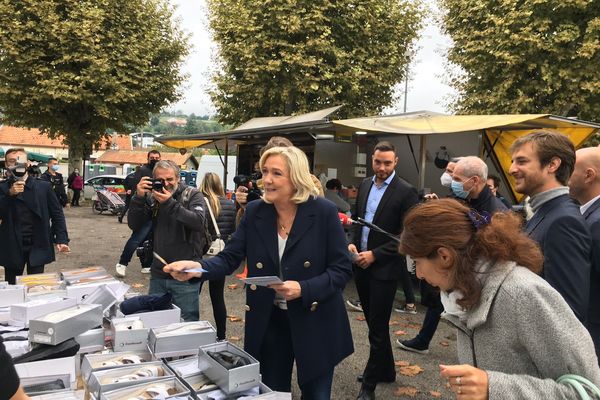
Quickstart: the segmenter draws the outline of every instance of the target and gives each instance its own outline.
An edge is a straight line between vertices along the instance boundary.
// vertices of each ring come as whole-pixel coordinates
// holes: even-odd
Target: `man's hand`
[[[138,197],[144,197],[146,193],[150,192],[152,188],[152,185],[151,178],[146,176],[141,178],[140,182],[137,184],[136,189],[136,193]]]
[[[23,193],[25,188],[25,181],[18,181],[14,182],[9,191],[9,194],[12,196],[16,196],[21,193]]]
[[[163,187],[162,191],[158,191],[152,190],[152,194],[155,200],[162,204],[172,197],[172,193],[167,190]]]
[[[66,244],[56,244],[57,251],[60,253],[70,253],[70,247]]]
[[[488,400],[489,383],[488,376],[485,371],[469,365],[454,365],[448,366],[444,365],[440,365],[440,373],[442,377],[447,379],[453,392],[457,393],[457,398],[463,400]]]
[[[203,273],[199,272],[187,273],[181,271],[192,269],[198,269],[202,267],[200,263],[195,261],[187,260],[181,260],[183,261],[178,261],[168,264],[163,267],[163,271],[170,274],[175,279],[179,281],[187,281],[195,277],[201,277]]]
[[[279,284],[273,284],[268,286],[284,297],[286,301],[294,300],[301,297],[301,287],[298,281],[286,281]]]
[[[355,260],[355,263],[361,268],[365,269],[369,267],[375,260],[375,259],[374,255],[372,251],[362,251],[364,252],[360,252]]]
[[[239,186],[236,190],[235,195],[235,199],[238,204],[243,208],[245,208],[247,203],[247,194],[248,190],[249,189],[244,186]]]

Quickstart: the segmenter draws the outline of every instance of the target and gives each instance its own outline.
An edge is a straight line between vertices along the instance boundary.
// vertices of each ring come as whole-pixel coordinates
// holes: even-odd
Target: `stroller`
[[[107,189],[102,187],[97,189],[94,196],[92,204],[92,211],[96,214],[101,214],[106,211],[107,211],[114,215],[120,215],[125,206],[124,200],[116,193]]]

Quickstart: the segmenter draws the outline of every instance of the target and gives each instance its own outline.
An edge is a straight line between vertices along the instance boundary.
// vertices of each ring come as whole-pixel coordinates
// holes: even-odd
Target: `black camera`
[[[164,188],[164,180],[160,179],[153,179],[152,182],[152,190],[159,192],[162,192]]]
[[[262,178],[262,175],[259,171],[248,176],[244,175],[238,175],[234,177],[234,183],[239,186],[243,186],[248,189],[247,196],[247,203],[261,198],[262,194],[261,190],[258,187],[257,181]]]
[[[24,177],[27,172],[27,165],[20,163],[19,164],[7,168],[6,174],[7,180],[9,187],[12,187],[13,184],[18,181],[23,181]]]
[[[140,246],[136,248],[136,254],[139,259],[141,264],[143,268],[150,268],[153,261],[153,243],[151,239],[143,241]]]

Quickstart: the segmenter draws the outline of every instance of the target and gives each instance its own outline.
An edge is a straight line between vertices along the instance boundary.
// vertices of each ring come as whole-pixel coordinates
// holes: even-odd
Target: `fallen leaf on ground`
[[[230,338],[229,336],[229,341],[240,341],[241,339],[240,337],[236,336],[231,336]]]
[[[401,323],[397,321],[390,321],[389,324],[389,326],[399,325]]]
[[[364,321],[367,319],[363,316],[359,316],[355,318],[357,319],[356,320],[360,321]]]
[[[445,341],[441,341],[439,344],[441,345],[439,346],[447,347],[449,346],[449,342]]]
[[[407,327],[413,329],[420,330],[422,326],[421,324],[411,323],[412,324],[407,324]]]
[[[131,285],[133,289],[134,288],[143,288],[144,286],[143,284],[139,283],[135,283]]]
[[[238,288],[238,284],[230,284],[226,286],[229,287],[227,288],[233,290]]]
[[[415,388],[410,386],[402,386],[404,387],[399,387],[395,390],[394,395],[397,397],[407,396],[408,397],[415,397],[419,390]]]
[[[241,318],[236,316],[230,315],[231,316],[227,316],[227,319],[231,322],[239,322],[243,320]]]
[[[407,333],[407,332],[402,330],[398,330],[393,333],[396,335],[406,335]]]
[[[397,360],[399,361],[395,361],[395,366],[401,367],[408,366],[411,364],[407,361]]]
[[[432,397],[437,398],[441,397],[441,392],[437,391],[432,391],[434,390],[430,391],[429,392],[429,393]]]
[[[413,377],[424,371],[420,366],[416,365],[410,365],[408,366],[401,367],[400,366],[399,371],[401,375]]]

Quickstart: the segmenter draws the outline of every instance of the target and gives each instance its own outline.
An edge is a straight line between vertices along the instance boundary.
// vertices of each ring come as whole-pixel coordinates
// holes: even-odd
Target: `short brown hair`
[[[280,136],[274,136],[269,139],[269,140],[264,147],[261,148],[259,152],[260,156],[261,156],[268,150],[274,147],[289,147],[293,146],[293,143],[288,139],[284,137]]]
[[[9,148],[5,153],[5,158],[9,156],[8,155],[12,153],[21,152],[27,154],[27,151],[23,148]]]
[[[394,145],[391,143],[387,141],[379,141],[375,146],[373,152],[379,151],[384,152],[391,151],[395,153],[393,154],[396,154],[396,150]]]
[[[559,158],[561,162],[555,174],[557,181],[566,186],[574,168],[576,156],[574,145],[568,137],[558,132],[549,130],[537,130],[517,139],[510,147],[511,154],[527,143],[531,142],[539,160],[541,166],[544,167],[550,163],[554,157]]]
[[[435,258],[439,248],[444,247],[450,250],[454,255],[453,265],[449,268],[450,286],[460,292],[465,296],[457,303],[466,309],[473,307],[479,300],[482,289],[474,269],[478,262],[488,260],[492,262],[512,261],[537,273],[542,269],[543,257],[538,244],[521,231],[521,218],[511,212],[494,214],[489,224],[476,228],[469,216],[470,208],[452,199],[441,199],[420,204],[409,211],[405,218],[399,251],[414,258],[419,257]]]

